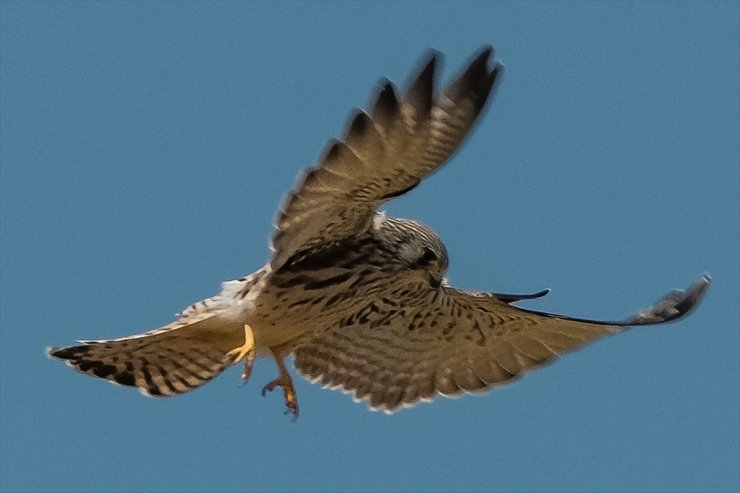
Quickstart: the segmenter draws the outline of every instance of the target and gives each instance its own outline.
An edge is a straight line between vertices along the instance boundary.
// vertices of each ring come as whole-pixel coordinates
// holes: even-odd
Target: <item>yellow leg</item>
[[[250,377],[255,357],[255,343],[253,329],[247,324],[244,325],[245,335],[245,344],[232,350],[227,353],[227,357],[231,357],[233,360],[234,365],[243,359],[245,362],[245,367],[242,376],[243,381],[246,383]]]
[[[277,378],[266,385],[262,390],[263,397],[268,391],[272,391],[278,386],[282,388],[284,394],[286,410],[286,414],[292,414],[294,421],[299,415],[297,400],[297,396],[292,379],[286,367],[282,356],[274,351],[272,353],[278,368],[279,374]]]

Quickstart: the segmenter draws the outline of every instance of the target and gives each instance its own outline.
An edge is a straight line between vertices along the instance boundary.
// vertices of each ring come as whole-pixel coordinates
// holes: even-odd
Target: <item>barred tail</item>
[[[69,366],[80,372],[118,384],[136,387],[145,395],[158,396],[169,396],[186,392],[202,385],[217,376],[234,361],[227,355],[228,351],[244,343],[244,328],[232,321],[220,319],[216,314],[205,319],[185,325],[178,323],[150,332],[114,340],[82,341],[81,345],[46,349],[48,356],[63,360]]]

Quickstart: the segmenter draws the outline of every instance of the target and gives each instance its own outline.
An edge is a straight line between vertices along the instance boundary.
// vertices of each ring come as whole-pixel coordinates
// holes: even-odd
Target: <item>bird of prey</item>
[[[263,388],[263,393],[281,387],[288,413],[298,416],[297,395],[284,359],[293,354],[296,371],[308,379],[345,392],[374,409],[390,412],[441,396],[477,392],[510,381],[530,369],[551,361],[558,355],[632,326],[659,324],[680,318],[695,307],[709,287],[709,276],[702,276],[686,290],[674,290],[650,307],[623,321],[589,320],[519,308],[515,303],[545,296],[547,290],[525,295],[471,292],[451,287],[444,277],[449,258],[443,241],[429,228],[416,220],[393,218],[377,211],[381,204],[407,192],[447,162],[473,128],[502,75],[502,66],[494,59],[492,46],[483,46],[447,87],[438,90],[436,81],[440,55],[430,51],[403,91],[382,79],[367,111],[353,110],[341,139],[329,142],[318,164],[305,172],[277,215],[271,257],[263,268],[250,275],[223,283],[221,293],[187,307],[176,321],[162,328],[118,339],[81,341],[77,346],[50,348],[47,353],[81,372],[122,385],[131,386],[150,396],[169,396],[187,392],[213,379],[228,367],[243,361],[243,381],[247,381],[256,357],[272,357],[280,374]]]

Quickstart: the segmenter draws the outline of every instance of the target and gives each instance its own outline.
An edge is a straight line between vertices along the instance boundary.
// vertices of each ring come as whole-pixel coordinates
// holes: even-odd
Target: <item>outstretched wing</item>
[[[709,284],[709,276],[704,276],[685,291],[673,291],[651,307],[624,321],[606,322],[581,319],[519,309],[491,295],[461,291],[450,288],[430,289],[412,304],[399,303],[401,296],[389,296],[361,308],[354,317],[343,322],[345,326],[323,334],[295,351],[295,367],[307,378],[351,394],[358,400],[368,400],[371,408],[392,412],[402,406],[408,407],[420,400],[429,400],[438,395],[452,396],[465,392],[481,391],[513,379],[530,369],[551,361],[558,355],[630,326],[658,324],[676,319],[691,311],[701,299]]]
[[[369,227],[378,204],[411,190],[426,176],[446,162],[470,131],[502,71],[501,65],[492,60],[493,48],[486,45],[440,95],[435,93],[435,74],[440,55],[434,51],[400,98],[390,81],[383,81],[368,114],[358,109],[350,118],[342,139],[330,141],[318,165],[308,170],[287,198],[276,220],[276,231],[271,242],[275,253],[270,264],[275,271],[294,255],[363,231]]]

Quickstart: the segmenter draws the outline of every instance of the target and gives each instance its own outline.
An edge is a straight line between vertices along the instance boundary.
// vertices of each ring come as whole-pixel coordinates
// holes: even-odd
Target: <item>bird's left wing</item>
[[[551,361],[558,355],[630,326],[658,324],[677,319],[692,310],[703,296],[709,284],[709,276],[704,276],[685,291],[675,290],[647,309],[626,320],[611,322],[580,319],[520,309],[489,294],[473,293],[450,288],[430,289],[413,303],[397,303],[401,297],[388,296],[359,308],[355,315],[342,321],[342,326],[321,335],[295,351],[295,367],[306,378],[349,393],[356,399],[368,401],[370,407],[390,412],[439,395],[452,396],[467,392],[481,391],[512,380],[530,369]]]
[[[291,257],[361,232],[370,226],[378,205],[412,189],[427,175],[442,166],[459,146],[474,124],[503,68],[492,59],[493,47],[487,46],[482,48],[464,70],[440,94],[435,94],[435,78],[439,55],[433,51],[401,97],[389,81],[383,81],[368,113],[357,109],[350,118],[342,139],[330,141],[318,165],[307,170],[285,201],[276,219],[276,230],[272,239],[272,246],[275,252],[271,262],[272,269],[277,270]]]

